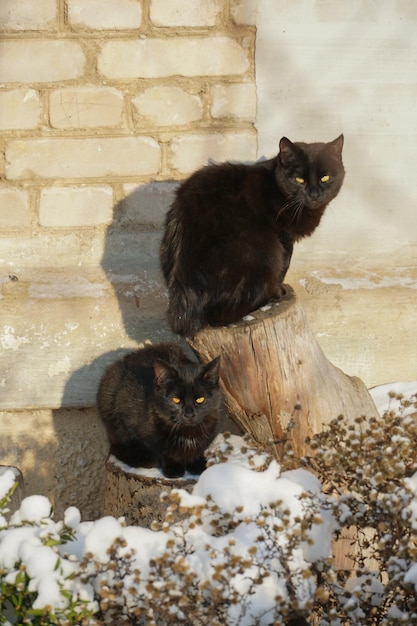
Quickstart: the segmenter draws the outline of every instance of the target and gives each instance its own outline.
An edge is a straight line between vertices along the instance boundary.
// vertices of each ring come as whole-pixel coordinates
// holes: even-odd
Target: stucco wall
[[[417,152],[417,111],[415,105],[417,82],[417,4],[411,0],[352,0],[348,2],[321,0],[258,0],[256,62],[258,107],[257,120],[259,156],[277,153],[279,139],[284,135],[295,141],[330,141],[343,132],[345,137],[344,156],[346,175],[342,190],[330,207],[314,235],[296,246],[288,279],[303,302],[310,321],[328,358],[348,373],[359,375],[369,386],[401,380],[415,380],[417,376],[417,339],[415,321],[417,298],[417,237],[416,220],[417,188],[413,181]]]

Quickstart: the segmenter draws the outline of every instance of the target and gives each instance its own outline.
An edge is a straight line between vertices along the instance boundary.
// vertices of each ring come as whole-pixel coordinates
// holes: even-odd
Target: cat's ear
[[[279,155],[281,162],[281,163],[285,164],[289,157],[293,154],[294,150],[294,145],[288,138],[284,137],[282,137],[279,143]]]
[[[220,355],[213,360],[203,366],[202,378],[213,383],[214,384],[218,384],[220,371]]]
[[[155,384],[159,387],[163,386],[167,381],[171,380],[177,376],[176,370],[164,361],[159,359],[155,359],[154,364],[154,378]]]
[[[344,144],[344,135],[342,134],[334,140],[328,144],[328,147],[332,149],[333,151],[339,155],[341,155],[343,146]]]

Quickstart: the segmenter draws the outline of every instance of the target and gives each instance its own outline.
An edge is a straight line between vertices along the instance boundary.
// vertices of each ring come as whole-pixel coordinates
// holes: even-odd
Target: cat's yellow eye
[[[300,177],[295,177],[296,182],[299,184],[303,184],[305,183],[305,179],[304,179]]]
[[[320,180],[321,180],[322,183],[325,183],[329,181],[330,177],[329,175],[325,175],[323,176],[322,176]]]
[[[176,397],[174,397],[173,396],[172,401],[175,404],[179,404],[181,402],[180,398]]]
[[[205,399],[204,397],[200,397],[195,400],[195,401],[197,404],[201,404],[204,403]]]

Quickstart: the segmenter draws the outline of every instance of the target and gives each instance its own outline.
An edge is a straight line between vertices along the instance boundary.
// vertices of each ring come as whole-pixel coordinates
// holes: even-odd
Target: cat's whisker
[[[300,201],[298,201],[293,210],[291,222],[298,222],[302,216],[304,204]]]
[[[283,204],[280,208],[276,215],[276,221],[278,221],[282,214],[287,213],[289,214],[291,218],[290,222],[294,221],[295,216],[303,206],[301,202],[296,198],[290,196]]]

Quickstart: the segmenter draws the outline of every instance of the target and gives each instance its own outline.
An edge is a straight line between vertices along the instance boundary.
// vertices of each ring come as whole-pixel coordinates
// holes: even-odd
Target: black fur
[[[202,327],[225,325],[235,322],[272,299],[279,299],[283,293],[282,284],[290,263],[294,243],[304,237],[311,235],[318,225],[327,205],[339,192],[345,175],[342,160],[343,134],[330,143],[293,143],[285,137],[281,139],[279,154],[272,159],[250,165],[226,163],[204,167],[193,174],[180,186],[166,219],[165,230],[160,251],[161,264],[169,294],[168,319],[174,332],[193,337]]]
[[[113,364],[106,370],[100,382],[97,395],[97,409],[106,428],[110,444],[110,452],[122,461],[133,467],[160,467],[166,477],[180,477],[187,470],[195,474],[201,473],[205,467],[204,451],[217,434],[223,410],[223,399],[219,384],[219,357],[207,364],[196,364],[191,362],[180,348],[173,344],[160,344],[139,349]]]

